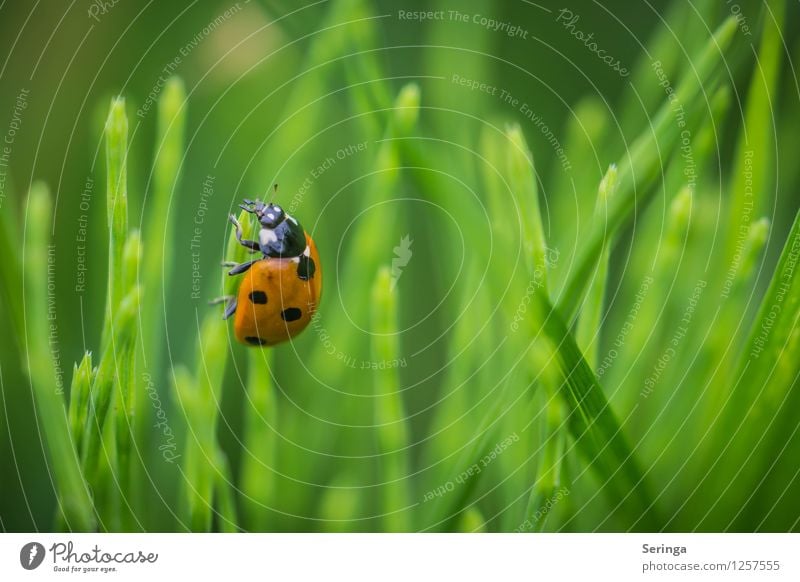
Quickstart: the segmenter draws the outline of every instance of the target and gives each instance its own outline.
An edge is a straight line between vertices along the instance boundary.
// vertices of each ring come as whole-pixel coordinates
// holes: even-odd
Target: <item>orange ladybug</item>
[[[243,239],[241,226],[232,214],[229,218],[235,228],[238,241],[251,252],[262,254],[259,258],[236,265],[228,272],[232,276],[245,273],[235,297],[229,297],[223,319],[234,316],[234,331],[237,340],[243,344],[258,346],[272,346],[290,339],[307,327],[320,301],[322,278],[319,256],[315,243],[295,218],[273,203],[266,204],[257,199],[255,201],[245,200],[241,208],[256,215],[261,223],[257,241]]]

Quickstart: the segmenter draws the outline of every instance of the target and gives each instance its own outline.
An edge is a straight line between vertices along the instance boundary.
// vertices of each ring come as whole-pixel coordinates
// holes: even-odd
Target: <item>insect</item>
[[[222,319],[234,318],[234,331],[237,340],[244,344],[258,346],[272,346],[288,340],[303,330],[309,323],[320,301],[322,277],[318,252],[313,240],[294,217],[288,214],[277,204],[245,199],[240,207],[258,218],[260,225],[258,240],[243,239],[241,226],[234,215],[229,216],[239,243],[251,252],[261,254],[258,258],[238,264],[225,262],[224,266],[233,267],[228,274],[232,276],[244,274],[236,295],[220,298],[227,303]]]

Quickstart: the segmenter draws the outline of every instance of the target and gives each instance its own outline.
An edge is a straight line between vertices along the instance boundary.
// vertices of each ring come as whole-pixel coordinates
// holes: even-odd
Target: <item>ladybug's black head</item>
[[[259,220],[263,228],[274,229],[286,219],[286,213],[280,206],[272,203],[266,204],[257,199],[254,201],[246,200],[239,206],[247,211],[255,214]]]

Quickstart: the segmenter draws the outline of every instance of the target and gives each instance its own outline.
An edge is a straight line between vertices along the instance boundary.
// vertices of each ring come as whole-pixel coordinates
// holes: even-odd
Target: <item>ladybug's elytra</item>
[[[304,329],[309,323],[320,301],[322,277],[318,252],[315,243],[295,218],[273,203],[266,204],[258,199],[254,201],[244,200],[241,208],[256,215],[260,223],[257,241],[243,239],[241,226],[232,214],[229,218],[235,228],[238,241],[252,253],[261,253],[259,258],[239,264],[234,264],[228,275],[245,274],[235,297],[227,297],[227,305],[223,316],[224,320],[235,314],[234,329],[236,339],[243,344],[258,346],[271,346],[290,339]]]

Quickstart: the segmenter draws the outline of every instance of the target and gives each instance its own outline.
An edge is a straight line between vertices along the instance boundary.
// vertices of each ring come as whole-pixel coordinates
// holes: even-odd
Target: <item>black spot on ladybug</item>
[[[298,277],[302,280],[306,281],[313,277],[315,273],[316,269],[315,262],[309,257],[305,255],[301,255],[299,259],[297,271]]]
[[[251,302],[255,304],[266,304],[268,300],[265,292],[258,290],[251,292],[248,296]]]
[[[259,337],[255,336],[247,336],[246,338],[245,336],[245,341],[250,344],[260,346],[267,345],[268,342]]]
[[[302,313],[300,309],[295,307],[291,307],[286,309],[281,312],[281,317],[284,321],[289,322],[295,321],[301,318]]]

